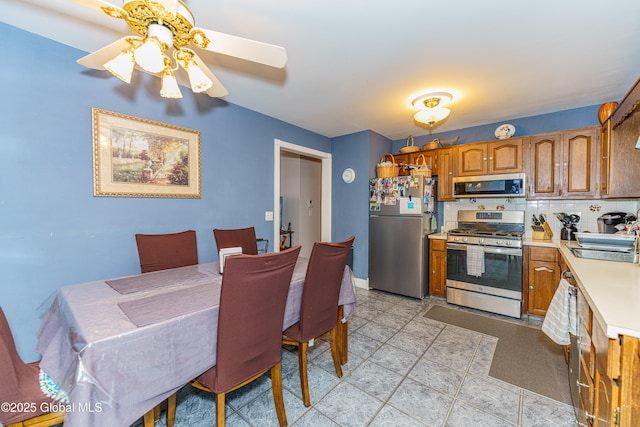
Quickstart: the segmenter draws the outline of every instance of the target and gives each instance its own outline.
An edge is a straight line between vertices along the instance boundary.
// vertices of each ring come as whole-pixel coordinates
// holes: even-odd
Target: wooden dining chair
[[[141,273],[145,273],[198,264],[197,239],[195,230],[188,230],[183,232],[164,234],[135,234],[138,251]],[[175,419],[176,405],[176,395],[172,394],[167,400],[167,426],[172,427]],[[160,404],[144,415],[143,420],[144,427],[151,427],[160,416]]]
[[[242,254],[257,255],[258,251],[256,233],[254,227],[247,227],[249,228],[229,229],[214,229],[213,231],[214,237],[218,251],[223,248],[236,247],[242,247]]]
[[[291,279],[301,247],[299,245],[291,249],[276,253],[256,255],[236,255],[227,260],[221,287],[217,336],[216,365],[203,373],[191,383],[196,388],[215,393],[217,410],[217,427],[223,427],[225,422],[225,398],[226,394],[247,384],[270,370],[273,396],[280,427],[287,425],[282,389],[281,366],[281,343],[284,315]]]
[[[16,404],[16,407],[3,408],[0,412],[0,423],[7,427],[18,427],[35,425],[43,427],[53,426],[64,422],[65,412],[46,412],[46,408],[51,406],[54,401],[43,393],[40,388],[39,381],[40,368],[38,362],[24,363],[17,352],[9,324],[1,307],[0,308],[0,402],[4,405]]]
[[[135,234],[140,264],[141,273],[143,273],[198,264],[198,258],[196,232],[192,230],[182,232],[167,234]]]
[[[321,242],[314,243],[307,268],[302,295],[300,314],[300,320],[285,331],[282,340],[283,344],[292,345],[298,347],[299,369],[304,406],[310,406],[310,400],[307,371],[307,349],[310,341],[316,339],[329,332],[331,352],[337,376],[342,378],[342,372],[338,349],[339,308],[338,303],[342,279],[350,251],[355,237],[351,237],[339,243]]]

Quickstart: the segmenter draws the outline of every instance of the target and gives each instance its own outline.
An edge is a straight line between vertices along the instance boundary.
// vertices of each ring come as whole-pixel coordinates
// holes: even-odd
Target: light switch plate
[[[273,221],[273,212],[271,211],[266,211],[265,214],[265,221]]]

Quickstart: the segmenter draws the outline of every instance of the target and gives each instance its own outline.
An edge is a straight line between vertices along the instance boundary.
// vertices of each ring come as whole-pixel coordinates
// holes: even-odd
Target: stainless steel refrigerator
[[[370,178],[369,223],[369,288],[421,299],[428,293],[429,273],[429,234],[435,232],[436,188],[434,179],[421,176],[408,176],[388,178]]]

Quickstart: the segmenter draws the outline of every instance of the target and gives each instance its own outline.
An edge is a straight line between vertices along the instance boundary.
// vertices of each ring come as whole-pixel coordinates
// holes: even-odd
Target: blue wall
[[[167,100],[159,97],[159,80],[143,73],[135,73],[131,85],[77,65],[75,61],[86,53],[0,23],[0,54],[3,64],[0,70],[3,93],[0,102],[2,162],[0,173],[0,304],[8,317],[20,353],[25,360],[35,360],[36,333],[41,321],[37,307],[55,290],[65,285],[137,273],[139,266],[134,234],[174,232],[190,229],[197,230],[199,259],[202,263],[216,260],[212,228],[255,226],[259,236],[272,237],[273,223],[264,221],[264,211],[273,211],[273,158],[275,138],[326,152],[331,152],[331,139],[240,107],[184,90],[182,100]],[[174,199],[93,197],[91,107],[99,108],[199,130],[201,134],[202,199]],[[346,226],[342,233],[351,234]]]
[[[371,158],[371,153],[386,152],[390,149],[391,140],[371,131],[364,131],[335,138],[332,141],[333,192],[332,209],[332,240],[336,241],[345,239],[352,234],[356,236],[354,243],[354,262],[353,269],[356,277],[366,279],[368,275],[368,205],[369,177],[375,176],[375,163],[378,161]],[[356,179],[350,184],[344,183],[341,178],[342,172],[345,168],[352,168],[356,173]]]
[[[590,106],[535,116],[508,120],[490,124],[439,133],[435,132],[429,135],[414,136],[415,145],[419,147],[438,138],[442,140],[448,140],[460,136],[458,144],[495,140],[495,130],[500,124],[509,123],[515,126],[516,131],[514,136],[524,136],[575,128],[600,125],[597,115],[600,105]],[[394,153],[398,153],[400,148],[406,145],[406,138],[392,143]],[[456,114],[453,110],[451,114]]]

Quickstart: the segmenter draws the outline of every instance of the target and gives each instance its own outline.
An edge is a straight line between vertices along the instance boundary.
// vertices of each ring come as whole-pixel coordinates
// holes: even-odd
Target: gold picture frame
[[[199,131],[100,109],[92,108],[93,157],[94,175],[94,196],[179,198],[201,198],[201,184],[200,135]]]

